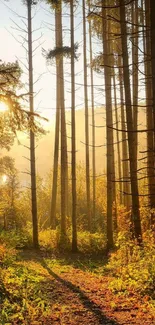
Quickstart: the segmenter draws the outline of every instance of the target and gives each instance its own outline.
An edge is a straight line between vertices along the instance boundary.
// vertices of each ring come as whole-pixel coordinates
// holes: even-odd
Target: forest
[[[0,71],[0,145],[1,149],[0,162],[0,325],[51,325],[85,325],[155,325],[155,1],[151,0],[0,0],[0,36],[1,40]]]

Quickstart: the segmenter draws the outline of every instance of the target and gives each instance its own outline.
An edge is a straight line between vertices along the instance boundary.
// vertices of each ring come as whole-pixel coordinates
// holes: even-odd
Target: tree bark
[[[70,9],[71,27],[70,25],[71,31],[71,52],[72,50],[71,59],[71,124],[72,144],[72,168],[71,166],[72,172],[72,250],[73,252],[77,252],[77,227],[76,223],[77,213],[77,205],[76,184],[76,133],[75,112],[75,74],[74,53],[74,0],[70,0]]]
[[[32,213],[33,233],[33,244],[36,249],[39,245],[38,240],[38,226],[37,207],[36,186],[36,170],[35,149],[35,137],[34,133],[31,129],[30,132],[30,161],[31,181],[31,191],[32,209]],[[29,98],[30,112],[33,114],[34,112],[34,105],[33,86],[33,64],[32,43],[32,18],[31,13],[32,5],[31,1],[27,1],[28,21],[28,60],[29,80]],[[34,119],[33,115],[32,114],[31,118]]]
[[[120,204],[123,204],[122,191],[123,193],[122,184],[122,178],[121,161],[121,157],[120,142],[119,131],[116,131],[117,148],[118,164],[118,177],[120,181],[119,184],[119,196]],[[117,101],[116,88],[115,71],[113,71],[113,78],[114,94],[114,100],[115,112],[116,128],[117,129],[119,128],[118,117],[118,108]]]
[[[106,111],[106,126],[107,148],[107,160],[106,158],[107,165],[107,248],[108,250],[112,248],[113,246],[113,222],[112,218],[113,196],[113,182],[112,184],[113,178],[113,151],[112,153],[113,139],[112,120],[112,116],[111,87],[111,72],[109,56],[109,52],[108,33],[108,29],[105,10],[106,9],[102,8],[102,17],[103,17],[102,21],[103,43],[103,55],[104,67],[105,89]],[[104,3],[107,4],[107,2]]]
[[[66,199],[67,185],[67,149],[66,128],[65,113],[64,92],[64,81],[63,62],[63,56],[59,58],[59,73],[60,79],[59,77],[60,83],[59,87],[60,91],[60,107],[61,115],[60,113],[61,119],[61,124],[60,122],[61,130],[61,234],[62,238],[67,235],[66,234],[66,206],[67,206],[66,202],[67,198]],[[58,24],[59,36],[58,43],[58,47],[61,48],[63,47],[62,34],[62,5],[61,1],[60,1],[58,10],[57,11]]]
[[[145,80],[146,103],[146,119],[147,129],[151,130],[152,128],[153,130],[153,111],[152,107],[153,103],[152,98],[152,81],[151,77],[152,73],[151,64],[151,50],[150,29],[150,6],[149,2],[145,0],[145,9],[142,1],[142,5],[143,11],[145,10],[145,12],[142,17],[143,17],[143,25],[146,25],[146,31],[144,27],[143,30],[143,40],[144,56],[145,64],[144,66],[146,79]],[[147,166],[148,188],[148,202],[151,209],[155,208],[155,195],[151,195],[155,192],[155,181],[154,160],[154,135],[153,131],[149,131],[148,133],[147,131]],[[152,223],[153,214],[152,213],[151,222]]]
[[[88,99],[87,80],[87,57],[86,50],[87,46],[86,41],[86,22],[85,7],[86,5],[85,0],[82,0],[83,18],[83,55],[84,63],[83,61],[84,67],[84,91],[85,111],[85,142],[86,166],[86,187],[87,207],[87,211],[88,225],[88,229],[91,233],[92,227],[90,205],[90,170],[89,151],[89,124],[88,105]]]
[[[56,227],[56,208],[57,190],[58,170],[59,147],[59,143],[60,115],[60,75],[59,60],[56,59],[56,114],[55,133],[55,141],[54,154],[53,173],[52,195],[51,202],[50,221],[50,227],[53,229],[57,228]],[[58,38],[59,40],[59,35],[58,16],[56,8],[55,11],[55,25],[56,29],[55,33],[56,41],[56,47],[60,46],[59,45]]]
[[[127,37],[126,19],[125,6],[125,2],[124,0],[120,0],[120,9],[121,31],[122,48],[123,66],[124,86],[125,92],[126,112],[127,124],[128,138],[129,156],[130,174],[131,184],[132,206],[132,213],[133,229],[133,233],[139,244],[142,242],[142,234],[141,230],[139,198],[138,183],[136,164],[136,141],[134,133],[133,120],[132,108],[131,101],[130,76],[129,75],[129,61],[128,56]]]
[[[130,182],[129,175],[129,165],[128,161],[129,157],[128,152],[128,148],[127,137],[126,132],[122,132],[122,160],[123,180],[123,203],[126,208],[127,212],[129,212],[131,203],[130,200],[130,189],[129,180]],[[125,115],[124,98],[124,94],[123,75],[122,68],[119,68],[119,75],[120,89],[121,109],[121,128],[122,130],[126,130],[126,126],[125,119],[126,121]],[[119,62],[119,66],[121,67],[122,65],[122,61],[120,57]]]
[[[90,55],[90,73],[91,91],[91,98],[92,116],[92,169],[93,187],[93,205],[92,214],[93,212],[92,228],[94,229],[95,218],[96,214],[96,169],[95,150],[95,120],[94,101],[94,80],[92,64],[92,32],[91,19],[89,22],[89,37]],[[90,9],[90,3],[89,5],[89,11]]]
[[[133,65],[132,72],[133,79],[132,77],[133,91],[133,98],[132,102],[133,106],[133,122],[134,130],[137,130],[138,124],[138,47],[139,39],[138,34],[139,36],[138,17],[138,0],[137,0],[132,3],[132,20],[133,24],[132,31],[133,32],[132,39],[132,61]],[[137,160],[138,140],[138,133],[135,133],[136,155],[136,163],[137,165]]]
[[[151,0],[150,1],[150,16],[151,38],[151,59],[152,77],[152,97],[153,101],[152,105],[153,111],[153,125],[154,133],[153,131],[154,141],[154,148],[153,153],[155,156],[155,3]],[[151,192],[152,200],[151,204],[152,203],[154,210],[155,208],[155,183],[154,185],[154,189],[152,189],[152,194]],[[151,223],[154,228],[155,226],[155,212],[152,213],[152,218]],[[155,159],[154,161],[154,168],[155,166]],[[155,172],[154,175],[155,177]]]

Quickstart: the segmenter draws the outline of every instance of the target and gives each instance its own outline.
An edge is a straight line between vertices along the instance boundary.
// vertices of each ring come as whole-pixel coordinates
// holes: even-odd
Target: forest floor
[[[25,287],[29,288],[25,295],[27,300],[25,310],[25,315],[23,320],[17,315],[12,322],[7,322],[3,324],[50,325],[50,324],[61,325],[122,325],[151,325],[155,324],[155,316],[149,305],[147,296],[141,297],[138,293],[132,292],[115,292],[110,288],[110,284],[113,280],[113,277],[106,273],[101,274],[101,268],[107,261],[101,257],[91,258],[73,254],[64,256],[45,256],[45,253],[28,250],[19,252],[18,260],[15,263],[18,270],[22,267],[27,271],[27,280],[25,280]],[[38,300],[38,308],[39,312],[33,309],[33,298],[36,304]],[[35,289],[30,284],[30,282],[38,283]],[[35,279],[30,278],[30,273]],[[14,288],[17,287],[15,282]]]

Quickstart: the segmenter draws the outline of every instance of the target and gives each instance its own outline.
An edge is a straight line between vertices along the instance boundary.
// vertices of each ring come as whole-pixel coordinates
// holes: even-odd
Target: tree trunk
[[[153,153],[155,156],[155,9],[154,2],[151,0],[150,1],[150,18],[151,36],[151,59],[152,77],[152,95],[153,101],[152,105],[153,109],[153,125],[154,133],[153,131],[154,141],[154,149]],[[151,192],[152,200],[151,204],[152,203],[154,210],[155,208],[155,182],[154,184],[154,189],[152,189],[152,194]],[[151,223],[154,228],[155,226],[155,211],[152,215],[152,218]],[[154,163],[154,167],[155,169],[155,165]],[[155,172],[154,175],[155,177]],[[155,160],[154,161],[155,163]]]
[[[86,188],[87,206],[87,210],[88,226],[88,230],[91,231],[92,229],[91,220],[90,201],[90,171],[89,152],[89,124],[88,105],[88,99],[87,80],[87,56],[86,51],[87,47],[86,40],[86,24],[85,9],[86,3],[85,5],[85,0],[82,0],[83,16],[83,46],[84,72],[84,91],[85,111],[85,134],[86,158]]]
[[[56,209],[57,189],[58,171],[58,167],[59,147],[59,139],[60,119],[60,77],[59,60],[56,59],[56,115],[55,134],[55,140],[54,155],[53,174],[52,196],[51,202],[50,221],[50,225],[52,229],[55,229],[56,227]],[[56,47],[60,46],[59,45],[58,43],[59,35],[58,16],[56,8],[55,10],[55,23],[56,29],[55,33],[56,41]]]
[[[126,19],[125,8],[125,4],[124,0],[120,0],[120,9],[121,31],[122,48],[123,66],[124,85],[125,93],[126,110],[127,126],[128,138],[129,156],[130,174],[131,184],[132,206],[132,213],[133,229],[133,233],[139,244],[142,242],[142,237],[140,217],[139,202],[138,181],[137,177],[136,158],[136,141],[134,133],[133,122],[132,108],[131,101],[130,76],[129,75],[129,61],[128,56],[127,37]]]
[[[107,147],[107,248],[108,250],[112,248],[113,246],[113,224],[112,217],[113,197],[113,182],[112,184],[113,178],[113,154],[112,150],[113,142],[112,118],[112,114],[111,89],[111,72],[109,56],[109,52],[108,33],[108,29],[105,10],[106,9],[102,8],[102,14],[103,20],[102,20],[103,42],[103,56],[104,66],[105,88],[106,110],[106,125]]]
[[[118,161],[118,177],[120,181],[119,184],[119,192],[120,204],[124,203],[123,202],[122,193],[122,178],[121,161],[121,157],[120,142],[119,131],[116,130],[117,149]],[[119,127],[118,118],[118,107],[117,103],[116,86],[115,75],[115,71],[113,71],[113,79],[114,93],[115,115],[116,125],[116,129],[120,128]]]
[[[112,157],[112,177],[113,195],[113,218],[112,216],[113,222],[113,229],[116,233],[117,231],[118,226],[117,221],[117,204],[116,185],[116,180],[115,161],[115,153],[114,138],[114,134],[113,129],[111,129],[112,133],[112,141],[111,145]],[[108,35],[107,37],[108,42],[109,60],[109,65],[111,66],[111,70],[110,74],[111,78],[111,88],[112,86],[112,81],[113,71],[114,69],[112,67],[114,64],[114,57],[112,54],[113,49],[112,48],[112,44],[108,38]],[[111,116],[111,126],[113,126],[113,110],[112,99],[111,101],[111,105],[112,109]],[[109,36],[110,34],[110,23],[108,20],[107,25],[107,32]],[[111,90],[111,96],[112,94],[112,88]]]
[[[67,149],[66,130],[65,113],[64,92],[64,82],[63,61],[63,55],[59,60],[59,78],[60,82],[59,86],[60,92],[60,98],[61,124],[60,122],[61,130],[61,234],[62,238],[67,235],[66,234],[66,201],[67,181]],[[58,26],[59,36],[58,43],[58,47],[61,48],[63,47],[62,34],[62,5],[61,0],[57,12]]]
[[[122,132],[122,161],[123,179],[123,203],[126,208],[127,212],[131,211],[130,210],[130,188],[129,181],[130,183],[129,172],[129,167],[128,158],[129,160],[128,152],[128,148],[127,137],[126,132]],[[122,68],[119,68],[119,74],[120,90],[121,108],[121,128],[122,130],[126,130],[125,116],[124,103],[124,95],[123,88],[124,90],[123,83],[123,75]],[[122,62],[121,57],[119,61],[119,65],[120,67],[122,66]]]
[[[132,61],[133,65],[132,72],[133,96],[133,101],[132,99],[133,109],[133,124],[134,130],[137,130],[138,125],[138,34],[139,30],[138,23],[138,0],[137,0],[132,3],[132,20],[133,24],[132,31],[133,32],[132,39]],[[138,133],[135,133],[135,139],[136,149],[135,147],[136,155],[136,170],[137,168],[137,159],[138,139]]]
[[[4,230],[7,230],[8,226],[7,228],[7,214],[5,210],[3,215],[4,221]]]
[[[95,151],[95,121],[94,102],[94,80],[92,64],[92,32],[91,19],[89,22],[89,36],[90,54],[90,73],[91,91],[91,98],[92,116],[92,169],[93,187],[93,205],[92,214],[93,212],[92,228],[94,229],[95,220],[96,212],[96,170]],[[90,3],[89,5],[89,11],[90,9]]]
[[[143,29],[143,40],[144,54],[145,66],[144,64],[146,80],[145,78],[146,103],[146,119],[147,129],[151,130],[152,128],[153,130],[153,120],[152,99],[152,81],[151,77],[152,73],[151,64],[151,50],[150,29],[150,6],[149,2],[145,0],[145,16],[143,13],[143,25],[146,25],[146,32],[144,28]],[[153,131],[149,131],[148,133],[147,131],[147,166],[148,188],[148,195],[149,195],[148,199],[150,208],[153,209],[155,206],[155,195],[151,195],[155,192],[155,181],[154,160],[154,135]],[[142,2],[142,7],[144,11],[143,1]],[[151,222],[152,223],[153,214],[152,213]]]
[[[30,132],[30,161],[31,181],[31,191],[32,209],[32,213],[33,233],[33,244],[35,248],[38,248],[38,228],[37,207],[36,186],[36,171],[35,150],[35,137],[34,133],[31,129]],[[31,10],[32,6],[31,1],[27,1],[28,17],[28,59],[29,79],[29,99],[30,111],[32,114],[31,118],[33,119],[34,107],[33,85],[33,64],[32,43],[32,21]]]
[[[72,250],[73,252],[77,252],[77,227],[76,225],[77,207],[76,184],[76,134],[75,113],[75,74],[74,53],[74,0],[71,0],[70,5],[70,9],[71,27],[70,25],[71,31],[71,48],[72,52],[71,59],[71,124],[72,144]]]

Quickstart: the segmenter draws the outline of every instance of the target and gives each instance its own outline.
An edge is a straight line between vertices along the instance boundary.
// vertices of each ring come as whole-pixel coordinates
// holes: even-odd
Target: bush
[[[16,250],[12,248],[7,248],[4,244],[2,245],[1,243],[0,248],[0,267],[5,267],[11,264],[13,264],[11,263],[15,260],[16,256]]]
[[[40,246],[46,250],[47,251],[57,251],[55,250],[62,251],[70,251],[71,249],[71,231],[69,232],[68,233],[66,237],[62,238],[60,234],[60,230],[59,229],[55,230],[48,229],[40,232],[39,235]],[[86,253],[96,253],[103,252],[106,243],[104,235],[99,233],[90,234],[89,232],[84,232],[80,231],[82,232],[78,232],[77,236],[78,240],[78,245],[79,251]]]
[[[92,233],[86,232],[78,232],[78,247],[80,251],[87,253],[96,253],[103,252],[104,248],[105,250],[106,242],[105,236],[104,234],[96,233],[90,234]]]
[[[54,251],[58,249],[59,242],[60,238],[60,233],[58,229],[56,230],[46,229],[48,230],[43,230],[39,232],[39,238],[40,246],[46,250],[49,251],[54,250]]]
[[[16,230],[4,231],[4,230],[0,232],[0,243],[3,243],[8,247],[19,249],[25,248],[32,247],[32,238],[31,233],[27,230]]]
[[[137,291],[142,294],[148,294],[153,295],[155,288],[155,247],[153,234],[150,230],[143,235],[144,247],[139,247],[135,241],[128,239],[127,234],[119,233],[117,242],[118,248],[117,252],[113,253],[108,264],[107,269],[109,269],[116,278],[110,285],[111,289],[115,291],[127,290],[132,291]]]

